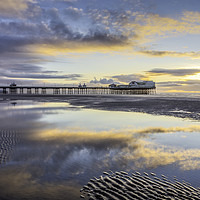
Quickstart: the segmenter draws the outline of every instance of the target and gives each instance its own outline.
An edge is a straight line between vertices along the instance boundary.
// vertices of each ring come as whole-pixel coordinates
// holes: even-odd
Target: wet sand
[[[6,163],[9,159],[9,157],[13,150],[15,145],[18,143],[19,139],[19,133],[17,131],[9,130],[0,130],[0,166],[4,164],[6,164]]]
[[[48,95],[44,96],[40,95],[36,96],[32,95],[25,95],[21,96],[17,95],[12,96],[10,95],[0,95],[1,100],[7,100],[11,99],[18,100],[32,100],[40,102],[67,102],[74,106],[81,106],[82,108],[93,109],[105,110],[116,111],[135,112],[139,112],[157,115],[164,115],[177,117],[182,118],[188,118],[194,120],[200,120],[200,98],[196,97],[187,97],[181,96],[183,97],[172,96],[166,97],[168,96],[150,95],[134,95],[130,96],[98,95],[68,95],[64,96],[60,95]]]
[[[104,175],[97,178],[92,178],[81,190],[81,198],[93,200],[100,199],[126,200],[133,199],[200,199],[200,190],[191,186],[190,184],[184,182],[180,182],[176,180],[170,181],[164,176],[159,178],[154,175],[156,174],[143,174],[135,173],[131,175],[124,172],[105,172]],[[137,112],[147,113],[157,115],[164,115],[182,118],[188,118],[194,120],[200,120],[200,115],[199,98],[173,97],[147,96],[86,96],[82,95],[64,96],[51,96],[53,95],[45,96],[14,96],[0,96],[0,103],[9,100],[31,100],[37,102],[63,102],[70,103],[70,105],[84,109],[92,109],[116,111]],[[2,130],[0,133],[0,138],[1,150],[0,154],[1,158],[1,164],[6,162],[14,147],[17,143],[19,139],[15,132]],[[16,107],[18,102],[14,101]]]
[[[134,173],[131,175],[123,171],[119,172],[104,172],[104,174],[98,178],[95,177],[89,181],[87,185],[86,185],[79,191],[83,194],[79,197],[83,199],[96,200],[135,200],[133,199],[142,200],[147,200],[145,199],[152,200],[182,200],[200,199],[200,189],[192,187],[190,184],[185,182],[186,181],[179,182],[175,177],[173,181],[167,179],[163,174],[161,178],[156,177],[155,173],[148,174],[144,172],[144,174],[140,174],[139,172]]]

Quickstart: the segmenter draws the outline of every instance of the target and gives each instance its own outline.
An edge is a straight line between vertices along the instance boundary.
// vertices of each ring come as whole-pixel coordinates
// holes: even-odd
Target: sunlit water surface
[[[88,182],[90,178],[98,177],[105,171],[119,171],[123,170],[131,173],[135,171],[145,172],[153,172],[159,175],[163,174],[172,179],[175,175],[178,180],[184,180],[189,182],[196,187],[200,187],[200,150],[199,146],[200,136],[200,122],[164,116],[156,116],[142,113],[124,112],[91,110],[78,107],[73,107],[66,103],[53,103],[55,102],[42,103],[31,101],[2,101],[0,105],[1,118],[0,129],[1,144],[0,191],[0,199],[66,199],[74,200],[79,199],[81,187]]]

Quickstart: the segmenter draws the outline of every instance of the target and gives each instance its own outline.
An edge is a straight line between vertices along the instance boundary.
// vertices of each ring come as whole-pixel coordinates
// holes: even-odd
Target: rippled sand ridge
[[[12,151],[15,145],[18,143],[19,139],[18,135],[19,135],[17,131],[9,130],[0,130],[0,165],[5,164],[9,158],[10,154]]]
[[[165,199],[170,200],[191,199],[200,199],[200,189],[192,187],[190,184],[184,181],[180,182],[174,178],[174,181],[169,180],[162,174],[162,178],[158,178],[154,173],[148,174],[145,171],[143,175],[138,172],[132,173],[132,176],[122,170],[121,172],[114,172],[116,173],[110,172],[111,173],[104,172],[104,176],[101,176],[98,178],[95,177],[89,181],[87,185],[83,186],[81,190],[82,194],[80,197],[84,199],[95,200],[132,200],[137,199],[141,200],[150,199],[154,200],[156,199],[161,200]]]

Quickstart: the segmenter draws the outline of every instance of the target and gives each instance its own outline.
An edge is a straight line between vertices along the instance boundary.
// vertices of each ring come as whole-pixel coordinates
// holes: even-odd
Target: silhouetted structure
[[[84,83],[83,87],[81,84],[77,87],[52,86],[17,86],[17,84],[13,83],[8,86],[0,86],[0,90],[2,90],[3,94],[22,95],[53,95],[104,95],[111,95],[109,94],[118,95],[123,95],[144,94],[155,94],[156,90],[155,83],[153,84],[133,85],[133,81],[128,85],[118,85],[118,86],[114,84],[109,85],[109,87],[87,87]]]

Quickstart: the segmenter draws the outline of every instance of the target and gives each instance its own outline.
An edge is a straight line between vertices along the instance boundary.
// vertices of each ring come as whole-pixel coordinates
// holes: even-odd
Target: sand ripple
[[[19,138],[19,133],[17,131],[9,130],[0,130],[0,165],[5,164],[9,159],[10,154],[12,151],[14,147],[18,142]]]
[[[144,172],[144,175],[142,175],[138,172],[133,173],[131,177],[128,173],[122,171],[120,172],[114,172],[116,173],[110,172],[111,173],[105,172],[103,173],[104,175],[97,178],[95,177],[89,181],[87,185],[83,186],[81,190],[82,195],[80,197],[84,199],[95,200],[144,200],[149,199],[156,200],[154,199],[163,200],[173,200],[200,199],[200,189],[194,188],[190,184],[183,181],[179,183],[176,179],[173,181],[168,180],[163,174],[161,178],[156,177],[156,174],[152,173],[150,175]]]

